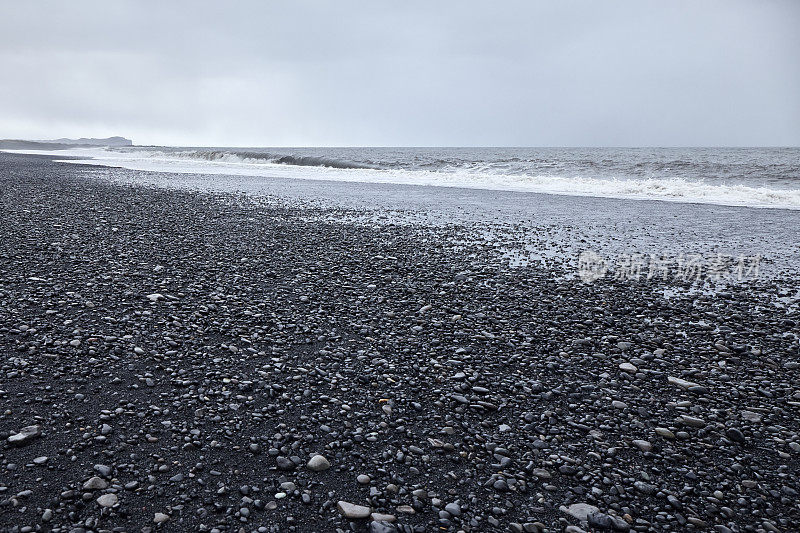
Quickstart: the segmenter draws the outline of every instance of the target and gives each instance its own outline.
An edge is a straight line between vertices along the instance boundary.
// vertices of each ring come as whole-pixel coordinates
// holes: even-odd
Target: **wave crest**
[[[226,175],[231,183],[237,183],[237,176],[320,180],[468,188],[624,199],[651,200],[800,210],[800,188],[766,184],[733,182],[665,176],[631,179],[620,179],[592,176],[592,171],[582,175],[556,171],[552,174],[522,173],[503,164],[476,161],[458,165],[443,158],[446,163],[432,169],[406,162],[404,166],[380,168],[344,160],[297,154],[280,154],[249,150],[142,147],[131,149],[73,149],[48,152],[52,155],[75,157],[68,162],[119,167],[136,170],[206,175]],[[246,186],[255,190],[259,188],[257,180],[248,180]]]
[[[281,154],[242,150],[182,150],[178,151],[156,150],[138,150],[134,151],[122,149],[116,149],[115,151],[126,153],[131,153],[151,158],[182,159],[218,162],[252,164],[264,164],[268,163],[286,165],[323,167],[341,169],[370,169],[377,170],[381,167],[356,162],[323,157],[288,154]]]

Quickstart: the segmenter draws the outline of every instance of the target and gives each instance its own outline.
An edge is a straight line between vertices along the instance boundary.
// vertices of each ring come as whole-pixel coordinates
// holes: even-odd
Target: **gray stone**
[[[118,503],[118,497],[114,494],[105,494],[97,498],[97,503],[101,506],[106,508],[110,508]]]
[[[7,442],[11,445],[16,446],[21,446],[26,444],[35,438],[41,435],[41,429],[39,425],[31,425],[22,428],[19,432],[12,435],[7,438]]]
[[[560,510],[581,521],[585,522],[590,514],[599,512],[599,509],[595,506],[585,503],[576,503],[567,507],[561,506]]]
[[[344,501],[338,501],[337,506],[338,511],[346,518],[351,519],[364,519],[370,517],[371,511],[369,507],[362,506]]]
[[[108,488],[108,483],[100,477],[93,476],[83,484],[83,490],[102,490]]]
[[[315,455],[307,462],[307,468],[312,471],[317,472],[326,470],[330,468],[330,462],[324,456],[320,455]]]
[[[656,429],[655,427],[655,433],[660,436],[669,439],[673,439],[675,438],[675,434],[673,432],[666,428],[657,427]]]
[[[445,507],[444,511],[446,511],[451,515],[456,517],[461,515],[461,509],[459,505],[455,503],[448,503]]]
[[[680,420],[683,424],[691,427],[702,428],[706,426],[706,422],[702,419],[686,415],[681,415]]]
[[[396,526],[389,522],[384,520],[375,520],[370,523],[368,531],[370,533],[396,533],[398,530]]]
[[[684,390],[688,390],[691,387],[695,387],[699,386],[697,383],[691,382],[678,377],[668,376],[667,380],[671,384],[676,386]]]

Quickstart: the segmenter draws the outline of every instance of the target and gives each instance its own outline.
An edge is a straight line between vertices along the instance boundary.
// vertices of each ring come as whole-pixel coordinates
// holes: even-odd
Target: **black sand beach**
[[[118,184],[134,172],[55,163],[45,157],[0,154],[0,529],[4,531],[552,531],[796,531],[800,522],[800,366],[797,304],[781,298],[798,293],[796,212],[570,198],[517,195],[533,222],[524,228],[503,199],[477,219],[466,206],[513,194],[428,190],[424,202],[463,194],[439,220],[381,218],[380,199],[404,198],[413,204],[414,188],[277,182],[270,201],[253,201],[241,196]],[[569,272],[584,233],[596,238],[583,244],[616,254],[635,241],[735,254],[761,252],[772,257],[761,279],[693,293],[684,282],[663,279],[615,280],[609,276],[587,285]],[[494,225],[563,255],[510,268],[509,243],[492,244],[475,237]],[[718,219],[731,220],[731,231],[714,240]],[[288,202],[280,188],[301,190]],[[613,222],[601,224],[599,205]]]

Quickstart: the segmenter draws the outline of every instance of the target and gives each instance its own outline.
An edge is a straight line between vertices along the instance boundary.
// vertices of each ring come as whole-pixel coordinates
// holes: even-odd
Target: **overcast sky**
[[[583,146],[800,145],[800,0],[704,1],[438,1],[190,1],[0,1],[0,138],[35,138],[124,135],[141,144],[253,146],[301,145],[520,146]]]

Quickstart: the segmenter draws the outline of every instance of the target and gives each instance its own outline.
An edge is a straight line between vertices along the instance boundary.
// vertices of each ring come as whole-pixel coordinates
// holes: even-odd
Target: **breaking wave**
[[[800,185],[794,151],[784,158],[782,165],[772,169],[768,164],[756,165],[752,162],[724,169],[727,175],[736,174],[736,179],[719,176],[704,177],[721,164],[696,163],[687,171],[688,162],[669,160],[668,165],[656,172],[633,172],[634,164],[613,172],[621,179],[593,167],[609,164],[605,159],[581,158],[579,164],[557,166],[564,158],[525,159],[516,157],[478,157],[451,150],[442,154],[428,149],[359,149],[358,153],[341,149],[299,149],[282,154],[273,149],[209,149],[154,147],[131,147],[127,148],[59,150],[51,154],[76,157],[69,162],[91,164],[165,173],[198,175],[194,180],[212,189],[245,189],[254,193],[261,193],[268,189],[267,181],[258,178],[277,178],[466,188],[608,198],[666,201],[766,208],[800,209]],[[325,156],[325,150],[334,157]]]
[[[261,164],[266,163],[301,166],[310,166],[343,169],[378,169],[379,167],[362,163],[315,156],[287,155],[264,152],[241,150],[144,150],[109,149],[109,150],[127,154],[136,154],[141,157],[160,158],[173,158],[217,162]]]

